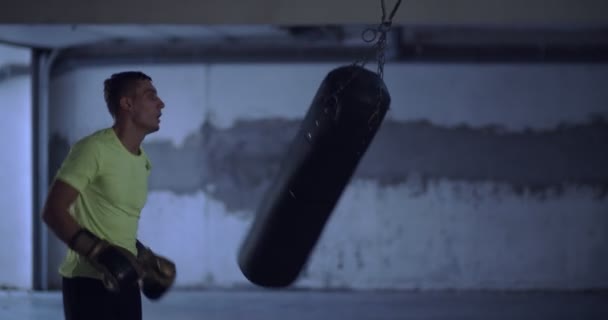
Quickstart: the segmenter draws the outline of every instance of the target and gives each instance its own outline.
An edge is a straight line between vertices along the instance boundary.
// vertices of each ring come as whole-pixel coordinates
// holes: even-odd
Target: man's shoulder
[[[74,143],[74,146],[85,147],[97,147],[103,144],[108,141],[109,137],[109,131],[112,128],[102,128],[104,129],[99,129],[81,138]]]
[[[61,179],[69,183],[77,189],[82,190],[90,182],[90,178],[97,172],[104,161],[103,142],[107,134],[105,129],[101,129],[82,137],[73,143],[68,154],[64,160],[57,174],[57,178]]]

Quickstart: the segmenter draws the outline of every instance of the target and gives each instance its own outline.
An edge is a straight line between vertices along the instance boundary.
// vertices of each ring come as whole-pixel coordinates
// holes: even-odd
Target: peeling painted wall
[[[29,75],[20,75],[6,78],[0,81],[0,109],[2,113],[0,117],[0,224],[0,241],[2,248],[0,255],[0,288],[27,289],[31,287],[32,261],[32,186],[31,181],[32,177],[31,168],[32,164],[31,105],[31,87]],[[28,65],[30,57],[29,50],[7,46],[0,45],[0,67],[7,64]]]
[[[588,288],[608,286],[608,170],[605,165],[608,161],[608,65],[407,65],[387,64],[384,77],[392,96],[391,110],[329,222],[297,286],[316,288],[392,289],[415,288],[451,288],[464,289]],[[102,99],[102,81],[113,72],[128,69],[142,70],[152,76],[165,105],[160,131],[148,137],[144,145],[153,162],[149,200],[141,218],[140,237],[158,251],[177,260],[179,287],[239,287],[249,285],[236,266],[236,252],[259,204],[324,75],[337,64],[216,64],[212,65],[150,65],[83,68],[56,76],[51,86],[51,168],[57,168],[72,142],[95,130],[112,124]],[[53,259],[58,263],[63,251],[59,245]]]

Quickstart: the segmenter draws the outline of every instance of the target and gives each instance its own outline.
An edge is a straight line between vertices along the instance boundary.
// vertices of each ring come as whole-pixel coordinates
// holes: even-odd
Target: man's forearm
[[[64,212],[56,211],[55,212],[47,211],[43,216],[43,220],[45,223],[54,234],[67,245],[69,246],[69,243],[72,238],[81,228],[81,227],[77,222],[68,212]]]

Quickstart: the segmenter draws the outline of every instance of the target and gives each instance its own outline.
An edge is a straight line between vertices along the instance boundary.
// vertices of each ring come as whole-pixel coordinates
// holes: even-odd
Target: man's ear
[[[131,108],[131,99],[123,96],[120,100],[120,108],[125,111],[129,111]]]

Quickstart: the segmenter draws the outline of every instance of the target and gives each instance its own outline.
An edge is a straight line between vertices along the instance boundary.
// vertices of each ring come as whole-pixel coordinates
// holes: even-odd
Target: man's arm
[[[122,287],[135,285],[143,272],[137,261],[135,256],[125,249],[113,245],[106,241],[101,239],[90,231],[80,225],[69,213],[69,208],[79,195],[79,191],[67,183],[57,179],[52,185],[43,210],[42,219],[56,235],[60,239],[71,249],[88,259],[97,270],[103,273],[105,287],[111,291],[120,291]]]
[[[53,231],[56,236],[66,244],[68,244],[73,237],[81,228],[81,227],[69,212],[69,209],[72,204],[78,197],[79,193],[75,188],[60,180],[56,180],[52,185],[45,203],[42,214],[42,218],[46,225]]]
[[[79,224],[69,212],[70,207],[78,197],[81,190],[85,189],[87,185],[93,181],[98,173],[101,160],[98,145],[94,140],[87,139],[76,142],[70,149],[57,173],[46,199],[42,212],[42,219],[58,238],[69,246],[70,241],[80,228]]]

